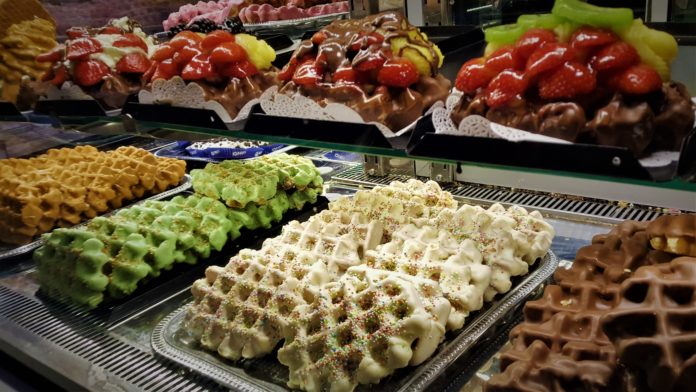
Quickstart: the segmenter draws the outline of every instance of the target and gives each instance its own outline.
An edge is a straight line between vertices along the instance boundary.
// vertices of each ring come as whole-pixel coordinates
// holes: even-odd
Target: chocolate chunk
[[[619,147],[626,147],[636,156],[643,156],[652,139],[654,132],[653,122],[654,114],[646,102],[634,103],[626,103],[620,94],[616,94],[610,103],[596,112],[595,116],[588,126],[593,132],[598,144]]]
[[[526,100],[522,98],[515,98],[507,104],[499,107],[489,109],[485,117],[491,121],[503,125],[532,132],[537,132],[538,128],[538,117],[535,108]]]
[[[664,99],[657,115],[654,120],[654,125],[655,133],[654,138],[655,148],[658,150],[680,150],[683,139],[693,130],[695,118],[695,109],[694,104],[686,88],[682,83],[672,82],[663,86]]]
[[[577,104],[570,102],[562,102],[560,103],[552,103],[544,105],[538,111],[539,125],[538,133],[547,136],[558,138],[575,143],[585,128],[586,119],[584,110]]]

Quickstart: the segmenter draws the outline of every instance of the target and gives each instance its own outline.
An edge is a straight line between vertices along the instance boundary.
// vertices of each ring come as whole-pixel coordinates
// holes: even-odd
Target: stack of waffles
[[[85,226],[69,229],[57,229],[47,236],[45,244],[34,253],[34,259],[37,263],[42,290],[48,294],[93,308],[105,300],[125,297],[134,292],[141,283],[180,263],[194,264],[200,259],[208,258],[213,250],[220,251],[228,241],[238,238],[242,229],[270,228],[272,222],[279,221],[288,210],[300,210],[308,203],[315,203],[321,191],[321,177],[310,161],[303,158],[281,156],[263,161],[263,174],[248,169],[258,164],[233,162],[210,165],[203,170],[193,171],[194,189],[210,195],[210,189],[234,189],[244,185],[248,193],[221,192],[211,197],[199,193],[187,196],[177,196],[167,201],[148,201],[123,209],[112,215],[93,219]],[[273,188],[274,193],[264,193],[267,188]]]
[[[420,364],[432,355],[447,332],[462,329],[470,313],[479,309],[496,294],[510,290],[510,278],[526,273],[530,264],[547,252],[554,234],[553,228],[536,213],[529,213],[518,207],[507,210],[498,205],[486,209],[461,206],[434,182],[409,181],[357,192],[354,196],[338,199],[305,223],[293,222],[284,227],[280,236],[266,240],[260,250],[243,250],[224,267],[208,267],[204,278],[195,282],[192,288],[194,301],[187,311],[184,327],[203,347],[229,359],[256,358],[270,354],[279,345],[278,360],[289,368],[288,387],[310,391],[352,391],[357,385],[377,383],[397,369]],[[462,226],[454,227],[453,218]]]
[[[623,391],[684,391],[692,388],[696,375],[696,258],[679,256],[692,256],[693,240],[696,236],[696,215],[662,216],[651,223],[626,221],[607,234],[596,236],[590,245],[579,250],[571,269],[560,269],[555,273],[556,284],[547,287],[541,299],[527,303],[524,310],[525,321],[510,332],[511,346],[501,354],[501,373],[490,378],[486,391],[558,391],[562,390]]]
[[[179,184],[185,172],[185,161],[168,158],[159,158],[144,150],[133,147],[121,147],[113,151],[101,152],[89,146],[71,148],[53,149],[38,157],[27,159],[8,159],[0,162],[0,220],[4,221],[0,228],[0,241],[12,244],[29,243],[35,236],[46,232],[57,226],[62,227],[72,226],[84,220],[122,206],[125,202],[151,194],[159,193],[175,185]]]

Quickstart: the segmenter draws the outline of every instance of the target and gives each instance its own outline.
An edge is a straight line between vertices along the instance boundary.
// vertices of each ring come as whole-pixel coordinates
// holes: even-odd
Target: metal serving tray
[[[497,335],[497,330],[509,321],[526,300],[539,295],[543,287],[558,265],[558,259],[550,250],[547,255],[536,264],[528,275],[521,278],[510,292],[500,299],[487,306],[470,319],[468,325],[459,331],[448,334],[436,353],[427,361],[418,367],[401,369],[377,385],[358,387],[357,391],[366,390],[393,391],[422,390],[436,382],[441,382],[440,378],[450,365],[465,355],[480,341]],[[155,354],[211,379],[232,390],[247,391],[287,391],[288,370],[277,361],[273,353],[263,358],[233,362],[225,360],[199,348],[197,342],[186,334],[181,327],[188,304],[177,309],[162,320],[154,329],[151,340],[151,344]]]
[[[44,242],[41,235],[35,240],[27,244],[16,246],[0,245],[0,261],[27,253],[41,246]],[[160,200],[192,188],[191,179],[189,175],[185,174],[180,184],[173,188],[146,198],[135,201],[125,205],[120,208],[126,208],[135,204],[148,200]],[[89,221],[89,219],[77,225],[73,226],[77,228],[86,225]],[[117,209],[98,216],[107,216],[114,213],[120,209]]]

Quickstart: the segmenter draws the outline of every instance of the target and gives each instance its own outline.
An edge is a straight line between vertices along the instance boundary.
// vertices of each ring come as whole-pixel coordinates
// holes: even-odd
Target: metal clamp
[[[368,155],[364,155],[364,170],[366,175],[371,176],[379,176],[381,177],[389,175],[389,166],[388,159],[384,157],[378,156]]]
[[[449,183],[454,182],[455,178],[455,166],[451,164],[430,162],[430,178],[435,181],[445,183]]]

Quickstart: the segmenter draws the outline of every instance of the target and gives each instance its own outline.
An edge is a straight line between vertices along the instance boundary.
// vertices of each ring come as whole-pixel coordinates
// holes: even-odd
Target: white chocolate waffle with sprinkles
[[[290,368],[288,387],[310,391],[353,391],[358,384],[376,384],[399,368],[418,365],[431,356],[444,336],[447,317],[450,311],[450,304],[443,296],[438,284],[434,281],[396,272],[372,269],[364,265],[350,268],[339,281],[325,285],[311,303],[296,307],[285,330],[285,342],[278,352],[279,361]]]
[[[221,356],[232,359],[259,357],[270,353],[282,338],[282,329],[287,323],[290,312],[297,306],[313,299],[319,287],[340,277],[348,267],[362,263],[361,256],[366,250],[364,246],[377,245],[377,241],[368,237],[382,238],[378,222],[367,222],[366,217],[354,216],[350,217],[326,211],[304,224],[294,221],[285,226],[281,235],[265,241],[260,251],[244,250],[230,260],[226,267],[208,267],[205,278],[195,282],[192,291],[195,301],[187,313],[186,327],[194,337],[199,338],[203,347],[218,352]]]
[[[552,227],[539,218],[528,216],[529,219],[537,219],[544,224],[532,230],[527,224],[521,224],[513,216],[519,215],[520,211],[516,210],[509,213],[501,213],[499,208],[495,206],[487,210],[479,206],[463,205],[457,210],[443,210],[438,217],[434,219],[434,223],[437,227],[447,230],[459,240],[472,240],[476,245],[483,256],[484,263],[492,267],[492,273],[490,285],[486,291],[484,299],[489,302],[497,293],[505,293],[510,290],[512,284],[511,277],[523,275],[528,272],[529,264],[535,262],[532,256],[545,254],[549,249],[554,232]]]
[[[470,312],[478,310],[483,306],[483,296],[490,283],[491,275],[491,268],[483,263],[482,257],[475,244],[470,240],[459,241],[446,231],[428,226],[419,228],[411,224],[403,227],[393,234],[392,241],[366,253],[367,265],[373,268],[400,272],[438,282],[445,296],[452,306],[447,323],[447,330],[455,330],[463,327],[466,318]]]
[[[443,191],[435,181],[424,182],[412,179],[405,182],[393,182],[388,186],[379,186],[369,190],[363,190],[356,192],[353,196],[340,198],[329,205],[330,210],[351,211],[361,212],[371,220],[376,220],[383,223],[386,241],[390,239],[391,234],[403,225],[429,219],[436,216],[443,209],[456,210],[457,203],[449,192]]]

